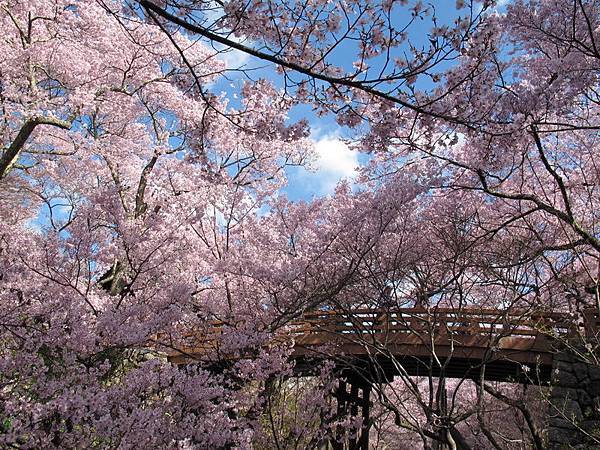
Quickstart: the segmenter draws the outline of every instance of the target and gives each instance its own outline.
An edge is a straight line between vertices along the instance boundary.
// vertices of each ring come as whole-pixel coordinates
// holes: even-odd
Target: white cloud
[[[495,6],[494,11],[498,12],[499,10],[503,10],[510,2],[511,4],[511,0],[497,0]],[[474,13],[478,14],[483,10],[483,6],[485,2],[484,0],[479,0],[473,5],[474,7]]]
[[[315,147],[317,154],[317,159],[315,163],[319,170],[338,177],[350,177],[355,175],[358,164],[358,156],[356,152],[352,150],[341,140],[335,137],[325,137],[316,141]]]
[[[313,165],[316,170],[315,175],[317,179],[321,193],[331,193],[339,181],[343,179],[352,179],[357,173],[357,167],[359,166],[358,153],[350,149],[344,142],[334,135],[327,135],[315,141],[316,159]]]
[[[333,123],[327,130],[317,126],[313,127],[311,136],[314,146],[314,156],[308,168],[302,167],[293,167],[286,169],[288,183],[284,190],[291,200],[306,200],[315,196],[320,197],[333,194],[338,183],[342,180],[348,180],[351,186],[354,182],[363,159],[359,152],[350,149],[340,136],[342,130]]]
[[[228,69],[237,69],[245,65],[250,58],[250,55],[239,50],[232,49],[225,45],[214,42],[212,44],[213,48],[219,52],[218,58],[224,62]],[[217,2],[212,1],[205,4],[205,8],[203,11],[205,21],[204,25],[211,28],[217,21],[223,17],[224,13],[220,4]],[[237,37],[232,34],[226,37],[233,41],[244,45],[251,46],[251,42],[242,37]]]
[[[25,225],[29,230],[37,234],[42,234],[43,232],[42,225],[40,222],[40,218],[38,217],[39,218],[34,218],[27,221]]]
[[[220,44],[216,44],[215,47],[220,52],[218,57],[225,63],[228,69],[237,69],[243,67],[249,60],[251,56],[246,53],[236,49],[229,49],[225,46]],[[239,41],[239,39],[233,38],[234,41]]]

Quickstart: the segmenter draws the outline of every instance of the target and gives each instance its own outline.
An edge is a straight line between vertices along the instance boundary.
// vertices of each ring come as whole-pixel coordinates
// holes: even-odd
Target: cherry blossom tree
[[[157,355],[157,336],[181,334],[188,327],[199,328],[218,317],[235,323],[247,317],[246,329],[227,334],[232,349],[255,348],[270,336],[268,330],[256,333],[258,325],[269,320],[260,314],[260,291],[244,293],[247,303],[241,304],[238,297],[244,280],[230,280],[230,268],[242,259],[245,223],[252,227],[257,212],[282,184],[285,165],[302,164],[312,150],[304,123],[287,124],[286,112],[289,106],[268,82],[246,85],[239,106],[228,106],[227,99],[205,91],[226,68],[211,49],[180,34],[165,35],[158,26],[142,22],[119,3],[43,1],[1,3],[3,31],[0,93],[2,112],[0,188],[3,200],[1,228],[1,384],[2,446],[34,448],[95,447],[216,447],[247,444],[251,436],[255,383],[262,377],[286,371],[285,348],[256,354],[254,360],[231,370],[237,374],[235,384],[198,366],[180,370]]]
[[[318,111],[334,111],[340,124],[357,129],[356,147],[373,155],[370,167],[363,172],[363,180],[371,190],[408,166],[418,164],[423,177],[439,177],[431,187],[440,193],[459,191],[468,197],[450,196],[448,203],[476,200],[493,213],[481,227],[497,235],[509,225],[519,226],[530,249],[547,257],[570,255],[581,276],[571,297],[580,305],[598,305],[597,223],[593,212],[596,199],[595,161],[597,57],[596,50],[597,7],[594,2],[516,2],[499,12],[494,3],[457,2],[457,11],[442,19],[434,6],[416,2],[272,2],[222,3],[169,2],[159,5],[142,1],[140,14],[180,27],[198,38],[204,38],[275,64],[283,76],[284,95],[311,102]],[[416,21],[431,25],[424,40],[419,32],[409,33]],[[483,210],[472,219],[476,225]]]
[[[331,439],[336,429],[362,426],[334,413],[328,395],[332,388],[332,367],[327,364],[314,373],[316,379],[292,381],[291,343],[275,339],[308,310],[368,307],[415,305],[425,309],[483,307],[530,312],[560,310],[581,318],[586,307],[600,308],[600,246],[598,228],[598,35],[600,12],[595,1],[522,0],[501,8],[493,2],[456,2],[456,9],[414,1],[164,1],[130,1],[2,0],[0,54],[0,200],[0,445],[17,448],[118,447],[204,448],[317,446]],[[506,448],[512,438],[541,449],[543,438],[531,393],[485,382],[452,381],[431,375],[425,383],[405,375],[397,384],[380,383],[376,391],[381,423],[391,416],[395,431],[424,446]],[[310,105],[318,115],[332,114],[348,132],[350,146],[369,154],[355,188],[342,182],[331,197],[292,203],[281,194],[287,166],[308,164],[313,154],[308,120],[291,120],[296,105]],[[256,80],[252,66],[231,64],[227,52],[242,52],[277,69]],[[218,83],[233,75],[246,77],[236,97],[219,92]],[[202,354],[186,352],[203,336],[211,335],[217,323],[216,346]],[[510,426],[497,411],[499,403],[520,419]],[[165,354],[193,363],[179,366],[166,361]],[[593,339],[584,358],[596,363]]]
[[[443,301],[460,304],[563,310],[581,317],[585,308],[600,306],[597,214],[597,54],[598,11],[595,2],[517,2],[498,13],[492,1],[479,8],[460,2],[454,28],[439,26],[434,6],[426,7],[420,2],[344,3],[326,2],[260,2],[213,4],[210,17],[220,17],[212,22],[204,20],[204,5],[189,3],[141,4],[145,10],[202,37],[276,64],[283,78],[287,95],[308,100],[320,111],[332,111],[340,124],[357,130],[356,147],[373,155],[369,166],[363,172],[364,187],[378,193],[391,192],[399,173],[417,173],[413,179],[399,182],[405,187],[422,178],[428,188],[409,208],[420,212],[404,237],[385,238],[385,228],[367,230],[369,219],[360,231],[370,237],[360,240],[353,234],[344,251],[352,261],[360,261],[353,277],[335,299],[337,308],[380,298],[390,280],[401,281],[395,300],[419,301],[422,305]],[[415,18],[427,18],[433,23],[425,45],[417,46],[405,32]],[[390,200],[376,195],[371,218]],[[355,52],[349,60],[334,57],[341,47],[347,55],[348,44]],[[369,286],[355,287],[355,278],[369,280]],[[518,403],[500,395],[491,395],[514,406]],[[380,262],[390,250],[397,259]],[[394,15],[408,18],[405,24],[391,19]],[[541,436],[530,426],[537,447]],[[498,445],[493,435],[488,435],[488,445]],[[584,356],[596,364],[594,351]],[[356,252],[357,242],[369,243]],[[365,217],[353,208],[354,217]]]

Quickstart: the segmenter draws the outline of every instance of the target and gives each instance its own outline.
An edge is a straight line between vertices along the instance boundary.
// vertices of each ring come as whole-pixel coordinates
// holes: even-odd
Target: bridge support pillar
[[[600,445],[590,436],[600,440],[600,367],[583,361],[571,352],[561,351],[555,355],[552,374],[552,386],[549,401],[548,444],[550,449],[600,449]]]
[[[370,417],[370,400],[371,384],[367,382],[360,382],[356,379],[351,382],[340,378],[337,390],[334,395],[337,402],[337,414],[339,418],[348,415],[353,417],[362,416],[362,425],[357,435],[348,437],[343,428],[338,427],[335,438],[332,443],[333,450],[368,450],[369,441]]]

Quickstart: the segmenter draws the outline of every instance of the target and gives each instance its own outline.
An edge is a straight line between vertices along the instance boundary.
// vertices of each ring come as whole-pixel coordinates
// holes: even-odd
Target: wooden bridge
[[[361,377],[370,377],[375,381],[388,381],[395,375],[462,377],[478,379],[484,374],[486,381],[516,381],[530,383],[544,383],[549,381],[556,339],[590,336],[596,332],[600,321],[596,310],[586,310],[584,326],[579,328],[567,314],[555,312],[536,312],[465,308],[459,310],[450,308],[387,308],[369,309],[362,308],[349,310],[323,310],[307,312],[278,331],[271,345],[293,344],[292,358],[296,363],[297,374],[308,374],[316,362],[328,359],[336,361],[341,370],[352,372]],[[200,360],[208,363],[239,359],[249,356],[242,353],[229,354],[221,348],[220,340],[225,326],[222,322],[214,322],[208,331],[188,333],[185,343],[169,353],[169,360],[178,364]]]
[[[349,310],[323,310],[307,312],[278,330],[269,345],[291,345],[296,375],[308,375],[323,360],[334,360],[339,376],[338,388],[334,394],[340,418],[347,414],[362,416],[363,424],[357,436],[346,435],[341,431],[329,443],[334,450],[353,449],[368,449],[370,421],[370,394],[373,383],[388,383],[395,376],[425,376],[538,384],[547,383],[551,380],[554,355],[562,343],[588,339],[597,342],[600,319],[597,309],[584,312],[584,322],[579,324],[567,314],[558,312],[481,309],[423,308],[384,308],[370,309],[361,308]],[[231,353],[220,344],[227,325],[216,322],[203,331],[187,333],[184,343],[168,353],[172,363],[181,364],[202,361],[210,366],[220,367],[253,355],[242,352]]]

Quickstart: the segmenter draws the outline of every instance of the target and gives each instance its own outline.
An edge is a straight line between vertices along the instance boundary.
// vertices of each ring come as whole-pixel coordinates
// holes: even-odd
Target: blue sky
[[[350,150],[343,141],[343,137],[348,137],[348,131],[339,126],[332,115],[317,117],[308,106],[297,106],[292,109],[289,119],[290,124],[303,118],[308,119],[311,127],[311,138],[314,142],[316,155],[311,168],[289,167],[286,171],[288,179],[288,185],[282,191],[292,200],[307,200],[316,196],[323,196],[333,193],[336,185],[341,179],[352,179],[356,172],[356,168],[362,164],[368,159],[367,155]],[[243,66],[250,67],[264,67],[260,70],[252,72],[255,77],[261,77],[278,81],[279,77],[271,67],[265,66],[264,62],[255,59],[239,51],[232,51],[225,54],[225,61],[229,67],[235,68]],[[233,77],[228,75],[229,80],[222,80],[216,83],[213,88],[216,92],[223,91],[230,99],[230,104],[236,105],[235,93],[238,92],[244,79],[239,73]]]
[[[353,151],[345,144],[344,139],[352,136],[353,132],[338,125],[333,115],[317,116],[309,105],[300,105],[294,107],[290,113],[289,121],[293,122],[304,118],[308,120],[311,127],[311,136],[315,146],[315,158],[310,169],[299,167],[291,167],[287,169],[288,184],[281,192],[291,200],[304,200],[332,194],[338,182],[344,179],[352,181],[357,172],[358,167],[365,164],[370,157],[366,154]],[[238,91],[246,79],[242,73],[234,70],[238,68],[255,69],[249,72],[254,79],[263,78],[273,80],[276,84],[281,82],[281,76],[276,73],[273,66],[236,50],[232,50],[218,55],[234,71],[226,73],[227,78],[220,78],[211,86],[211,90],[216,93],[223,92],[228,98],[231,105],[239,105]],[[436,13],[441,24],[451,24],[456,16],[455,0],[439,0],[434,2],[436,9]],[[411,40],[417,45],[426,44],[428,39],[427,33],[431,24],[424,21],[415,23],[410,35]],[[335,55],[332,62],[350,70],[355,54],[352,48],[345,46]],[[48,211],[42,211],[39,221],[36,225],[41,225],[48,221]],[[502,11],[508,2],[507,0],[499,0],[497,10]],[[405,20],[409,12],[404,11],[397,20]],[[417,87],[426,87],[427,81],[417,81]],[[59,206],[57,213],[61,217],[67,214]],[[218,51],[223,48],[215,46]],[[244,43],[248,45],[253,45],[249,42]]]
[[[313,113],[310,107],[300,106],[293,109],[290,114],[290,122],[303,118],[308,119],[312,130],[311,137],[315,143],[316,156],[312,170],[295,167],[288,168],[287,173],[289,182],[283,192],[292,200],[307,200],[314,197],[332,194],[337,183],[343,179],[351,180],[356,173],[356,168],[368,161],[368,155],[350,150],[342,140],[351,136],[350,130],[340,127],[332,115],[318,116]],[[261,68],[251,72],[255,79],[261,77],[280,82],[281,78],[269,64],[249,56],[239,51],[235,50],[224,54],[222,58],[230,68]],[[435,6],[439,24],[451,24],[456,17],[455,0],[440,0],[432,2]],[[231,100],[243,81],[241,73],[231,72],[228,76],[230,80],[222,80],[214,86],[216,92],[223,91]],[[432,23],[425,21],[418,21],[411,29],[410,38],[415,45],[427,44],[428,38],[427,33]],[[355,54],[351,48],[347,47],[334,55],[331,61],[350,70]],[[503,11],[509,0],[498,0],[497,11]],[[425,88],[428,80],[418,80],[417,87]],[[398,20],[406,20],[410,13],[406,9]],[[251,45],[248,41],[243,43]]]

